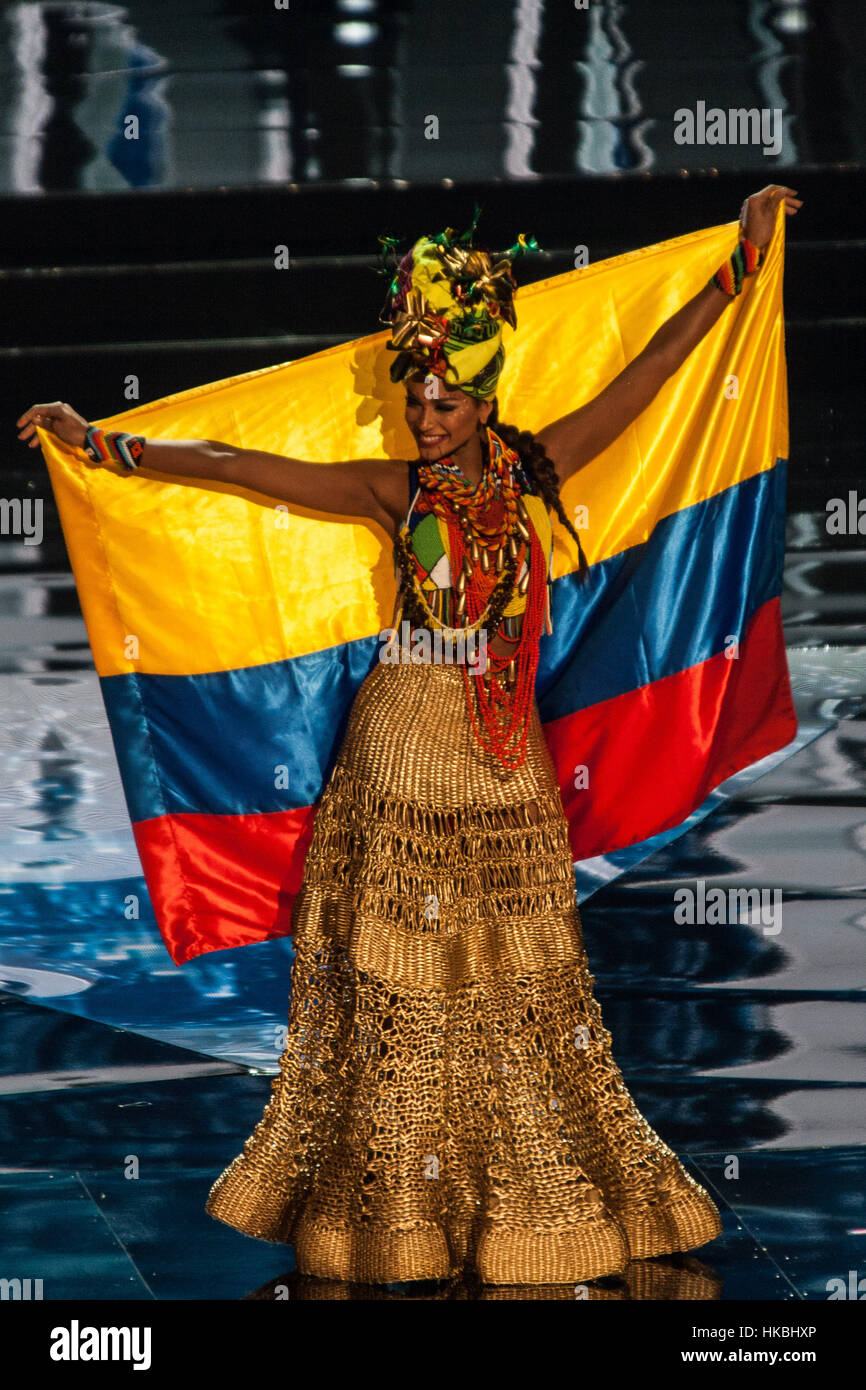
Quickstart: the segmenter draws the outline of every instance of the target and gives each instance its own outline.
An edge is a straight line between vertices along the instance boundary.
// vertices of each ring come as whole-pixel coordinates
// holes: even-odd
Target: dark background
[[[863,160],[865,143],[863,8],[853,0],[717,0],[713,5],[595,1],[578,11],[571,0],[446,0],[432,7],[427,0],[293,0],[285,11],[265,3],[140,0],[124,7],[93,4],[18,4],[4,9],[0,69],[0,224],[2,240],[0,363],[5,441],[0,443],[4,496],[44,498],[45,541],[37,547],[0,535],[0,573],[67,569],[65,553],[40,454],[15,441],[14,420],[35,401],[63,399],[92,420],[128,407],[124,380],[137,375],[141,401],[297,356],[377,330],[384,282],[375,269],[380,231],[407,238],[470,221],[476,198],[483,207],[478,238],[501,248],[531,230],[546,253],[519,266],[523,282],[572,268],[574,245],[587,245],[592,260],[737,217],[743,197],[773,181],[796,187],[806,207],[787,227],[786,319],[791,411],[790,509],[800,544],[811,543],[827,499],[855,486],[861,471],[864,336]],[[782,149],[768,156],[755,144],[676,144],[677,110],[709,107],[779,110]],[[274,271],[274,246],[289,247],[291,271]],[[424,138],[431,114],[438,118],[438,140]],[[137,119],[137,139],[124,138],[130,116]]]

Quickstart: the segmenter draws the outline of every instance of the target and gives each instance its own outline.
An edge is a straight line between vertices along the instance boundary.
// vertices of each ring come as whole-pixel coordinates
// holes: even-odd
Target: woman
[[[486,1284],[569,1284],[621,1272],[628,1261],[697,1248],[721,1232],[718,1209],[635,1107],[611,1053],[582,940],[565,819],[532,688],[545,619],[552,510],[580,544],[559,502],[560,485],[632,424],[757,269],[782,199],[789,214],[801,206],[793,190],[772,185],[743,204],[739,245],[706,287],[659,329],[643,351],[596,399],[531,436],[498,421],[495,391],[503,360],[501,321],[514,322],[510,253],[495,262],[466,235],[421,238],[399,264],[390,292],[392,378],[406,383],[406,420],[418,446],[418,461],[357,460],[323,466],[208,441],[156,441],[92,427],[64,403],[35,406],[19,419],[20,438],[36,446],[38,424],[100,461],[240,486],[291,504],[374,520],[393,538],[400,581],[394,640],[407,659],[377,661],[356,697],[343,744],[318,809],[293,918],[295,950],[287,1041],[263,1118],[207,1197],[209,1214],[253,1236],[293,1244],[299,1272],[320,1278],[384,1283],[448,1278],[470,1263]]]

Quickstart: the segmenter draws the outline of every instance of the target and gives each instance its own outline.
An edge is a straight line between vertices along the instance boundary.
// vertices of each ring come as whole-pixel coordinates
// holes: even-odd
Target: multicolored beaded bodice
[[[495,754],[506,768],[520,766],[524,758],[541,631],[551,632],[549,579],[553,532],[547,508],[517,454],[490,428],[486,429],[483,476],[475,489],[450,459],[410,464],[410,509],[394,545],[400,583],[394,623],[407,614],[413,633],[419,626],[441,635],[446,642],[458,642],[471,636],[484,635],[486,661],[481,671],[463,669],[470,717],[482,748]]]
[[[405,523],[411,538],[411,548],[421,587],[436,618],[446,627],[460,627],[456,610],[459,597],[454,581],[449,529],[445,521],[434,512],[430,498],[420,486],[417,463],[411,462],[409,468],[410,509]],[[534,493],[532,484],[522,468],[518,472],[524,505],[549,563],[552,546],[552,529],[547,505]],[[500,631],[510,638],[519,632],[526,606],[526,589],[520,590],[527,571],[526,553],[520,555],[515,592],[505,609]],[[549,606],[545,614],[545,631],[551,632]]]

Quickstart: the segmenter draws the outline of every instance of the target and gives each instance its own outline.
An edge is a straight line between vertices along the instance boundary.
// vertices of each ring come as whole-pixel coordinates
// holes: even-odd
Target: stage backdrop
[[[333,765],[353,697],[377,656],[394,604],[391,544],[377,525],[302,510],[238,488],[100,468],[40,430],[104,699],[144,873],[166,946],[175,961],[288,933],[316,805]],[[787,411],[782,294],[785,222],[781,206],[765,265],[633,426],[565,486],[562,501],[578,522],[591,570],[583,586],[577,581],[577,547],[556,523],[552,635],[543,637],[536,696],[560,783],[575,861],[610,852],[680,825],[718,783],[793,739],[796,729],[779,606],[784,547]],[[533,430],[590,400],[643,348],[656,328],[702,287],[737,243],[733,223],[692,233],[525,287],[516,294],[518,330],[509,336],[499,399],[501,419]],[[322,462],[322,497],[331,460],[414,457],[382,332],[303,359],[194,388],[99,421],[156,438],[205,438]]]

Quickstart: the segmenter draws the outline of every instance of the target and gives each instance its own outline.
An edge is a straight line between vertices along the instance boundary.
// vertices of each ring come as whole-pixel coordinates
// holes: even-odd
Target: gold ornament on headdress
[[[432,347],[444,341],[448,333],[448,324],[446,319],[433,311],[432,307],[420,291],[411,288],[406,295],[405,308],[396,313],[392,322],[392,331],[391,340],[395,349],[408,350],[418,347]]]
[[[471,250],[458,246],[453,246],[447,250],[439,250],[443,267],[450,279],[457,281],[455,292],[458,297],[470,300],[477,297],[485,301],[489,312],[495,317],[501,316],[512,328],[516,328],[516,317],[513,305],[513,296],[516,285],[509,260],[503,257],[494,263],[489,253],[483,250]],[[467,289],[462,282],[468,279],[470,283]]]
[[[513,299],[517,286],[510,269],[513,259],[527,251],[539,251],[534,238],[521,234],[515,244],[502,253],[491,254],[488,250],[469,245],[481,210],[477,207],[471,228],[458,237],[451,227],[433,237],[420,237],[409,252],[399,260],[380,319],[391,325],[391,339],[387,346],[398,354],[389,371],[395,383],[416,367],[432,372],[480,399],[492,399],[504,361],[503,324],[517,328]],[[395,237],[380,237],[384,260],[397,254]]]

